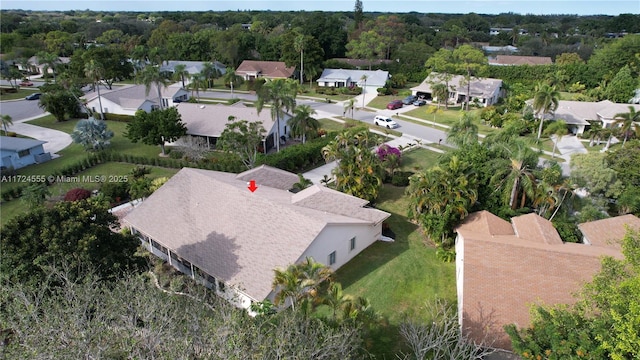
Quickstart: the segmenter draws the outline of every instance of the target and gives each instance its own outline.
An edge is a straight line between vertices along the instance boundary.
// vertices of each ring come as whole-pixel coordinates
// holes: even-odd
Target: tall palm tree
[[[186,68],[186,65],[182,64],[179,64],[174,67],[174,80],[181,80],[182,86],[182,88],[185,88],[185,77],[189,77],[189,73]]]
[[[9,115],[2,115],[1,114],[0,119],[5,135],[9,134],[8,133],[7,127],[10,125],[13,125],[12,117]]]
[[[191,74],[191,80],[189,86],[191,88],[192,92],[192,98],[193,96],[194,90],[197,95],[197,101],[199,102],[200,100],[199,95],[200,89],[206,89],[206,80],[203,74],[201,73]]]
[[[432,86],[432,96],[436,98],[437,100],[437,106],[439,110],[440,105],[443,101],[445,105],[445,109],[448,109],[448,104],[449,90],[445,84],[441,83],[437,83]]]
[[[364,84],[362,88],[362,94],[363,96],[362,100],[363,102],[362,107],[363,109],[366,105],[365,100],[366,88],[366,84],[368,77],[366,74],[363,74],[360,79]]]
[[[349,109],[351,112],[351,117],[353,120],[354,116],[354,110],[356,102],[356,99],[354,98],[350,98],[349,100],[345,101],[344,106],[345,114]]]
[[[43,69],[43,76],[47,73],[51,68],[54,79],[54,84],[56,81],[56,66],[59,62],[59,58],[56,54],[44,52],[40,52],[37,56],[38,62],[45,65]]]
[[[97,91],[98,96],[101,120],[105,120],[105,118],[101,101],[100,84],[104,74],[104,70],[103,65],[93,59],[91,59],[85,65],[84,71],[86,76],[91,80],[93,84]]]
[[[145,85],[146,92],[144,93],[148,96],[152,86],[155,86],[157,93],[158,100],[160,109],[164,109],[164,105],[162,99],[161,87],[166,88],[169,82],[159,71],[159,67],[155,66],[146,66],[142,71],[138,73],[137,82]]]
[[[505,166],[496,169],[496,173],[492,178],[492,182],[496,183],[497,190],[502,190],[508,206],[512,209],[516,209],[516,201],[519,195],[521,195],[521,201],[520,208],[524,207],[527,196],[532,199],[534,195],[535,179],[533,172],[533,168],[535,165],[537,157],[527,144],[521,141],[513,141],[509,144],[495,144],[506,150],[509,155],[509,159]]]
[[[533,107],[535,114],[540,118],[540,122],[537,139],[540,139],[542,133],[544,117],[547,113],[551,113],[557,109],[559,102],[559,97],[560,95],[555,86],[551,86],[544,83],[540,83],[535,86],[534,92]]]
[[[236,74],[235,69],[228,67],[223,77],[223,80],[225,84],[229,84],[231,89],[231,98],[235,97],[234,96],[234,83],[237,85],[241,83],[243,79],[242,78],[242,77]]]
[[[314,131],[317,131],[320,126],[320,124],[317,119],[316,119],[311,116],[316,114],[316,110],[309,105],[301,105],[295,108],[294,112],[294,116],[289,120],[289,125],[291,129],[291,134],[294,136],[302,136],[302,140],[303,144],[306,143],[306,138],[308,134]]]
[[[640,136],[640,112],[637,112],[634,106],[628,106],[630,112],[624,113],[619,113],[614,116],[615,121],[614,125],[620,125],[620,130],[624,135],[623,148],[627,140],[629,132],[634,131]]]
[[[478,142],[478,127],[473,121],[473,117],[465,111],[457,123],[450,127],[447,133],[447,142],[455,145],[460,147],[464,145],[470,145]]]
[[[201,73],[204,77],[206,81],[207,88],[212,88],[214,85],[214,79],[218,78],[220,76],[220,72],[216,66],[211,62],[204,62],[202,68]]]
[[[602,123],[598,122],[592,122],[591,121],[589,129],[584,133],[590,138],[589,146],[593,148],[595,140],[598,139],[598,146],[600,140],[602,128]]]
[[[256,107],[258,114],[262,111],[266,103],[271,103],[271,117],[276,123],[276,147],[278,153],[280,149],[280,120],[284,117],[285,111],[290,111],[294,110],[296,103],[295,99],[297,92],[297,84],[295,81],[288,79],[277,79],[267,82],[263,85],[258,93],[258,99],[256,103]]]
[[[552,158],[555,158],[555,154],[557,147],[557,145],[561,140],[563,136],[567,135],[568,132],[566,122],[562,120],[555,121],[544,130],[547,135],[556,135],[556,140],[554,141],[554,145],[552,153]]]
[[[305,37],[303,34],[299,34],[294,40],[294,49],[298,52],[300,52],[301,59],[300,60],[300,85],[304,84],[303,83],[304,71],[304,55],[305,41]]]
[[[307,64],[307,66],[305,69],[305,74],[309,80],[310,86],[309,84],[309,89],[312,89],[313,86],[312,83],[314,77],[319,74],[321,69],[316,65],[312,64]]]

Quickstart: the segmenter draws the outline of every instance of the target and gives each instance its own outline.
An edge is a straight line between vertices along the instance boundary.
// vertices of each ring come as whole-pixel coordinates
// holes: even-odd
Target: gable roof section
[[[383,87],[389,78],[389,71],[377,70],[372,71],[368,70],[333,69],[328,68],[323,70],[323,72],[317,82],[332,82],[338,80],[346,81],[350,79],[352,81],[358,83],[358,86],[364,86],[364,82],[360,79],[366,75],[367,77],[366,84],[369,86]]]
[[[246,120],[252,122],[261,121],[268,134],[273,128],[275,124],[271,117],[270,112],[264,110],[258,114],[256,107],[248,107],[239,102],[233,105],[211,104],[196,104],[184,102],[175,105],[181,116],[183,122],[187,128],[187,133],[191,135],[219,137],[224,130],[230,116],[232,116],[239,120]]]
[[[266,61],[244,60],[236,70],[236,74],[241,75],[257,72],[261,76],[269,78],[287,78],[291,77],[296,67],[287,67],[284,62],[274,61]]]
[[[262,186],[267,186],[278,189],[287,191],[293,187],[293,185],[299,181],[299,177],[292,173],[276,168],[265,165],[261,165],[261,166],[248,170],[237,175],[236,179],[248,182],[253,180]]]
[[[492,336],[497,340],[493,347],[511,349],[510,341],[503,329],[504,325],[514,323],[519,327],[527,327],[530,322],[529,306],[533,304],[572,304],[576,300],[573,295],[585,282],[590,281],[595,273],[601,268],[601,256],[623,257],[618,250],[572,243],[548,243],[539,239],[522,238],[516,235],[487,235],[474,212],[456,230],[462,237],[462,260],[457,266],[463,265],[462,290],[462,299],[458,299],[462,306],[462,327],[473,339],[481,340],[488,325]],[[534,217],[520,216],[511,220],[516,227],[532,226],[536,227],[543,223]],[[540,237],[540,230],[532,230],[533,234]],[[525,231],[528,237],[533,237]]]
[[[193,74],[200,73],[203,69],[205,62],[201,61],[186,61],[174,60],[164,61],[160,68],[160,72],[175,72],[175,66],[180,65],[185,65],[185,69],[189,74]],[[216,69],[223,75],[226,71],[225,66],[221,63],[217,61],[211,62]]]
[[[8,151],[13,151],[17,152],[30,149],[48,142],[34,139],[3,136],[0,136],[0,149]]]
[[[563,244],[562,240],[553,225],[550,221],[534,213],[523,215],[511,219],[516,236],[524,240],[553,245]]]
[[[578,228],[582,232],[585,243],[593,246],[604,247],[609,247],[621,250],[621,240],[626,235],[627,227],[640,232],[640,219],[632,214],[628,214],[620,216],[604,219],[578,224]]]
[[[608,100],[596,102],[569,101],[565,100],[560,100],[552,118],[565,120],[567,124],[585,125],[589,125],[589,121],[610,120],[614,119],[615,115],[621,113],[626,113],[629,111],[628,106],[633,106],[638,111],[640,111],[640,105],[614,103]],[[534,100],[530,99],[525,102],[530,105]]]
[[[464,220],[465,227],[459,226],[455,231],[465,231],[465,229],[472,229],[474,233],[482,234],[487,236],[506,235],[515,235],[512,225],[507,221],[485,210],[472,213]]]
[[[257,182],[258,190],[252,193],[247,188],[246,177],[269,173],[282,176],[278,170],[264,167],[251,172],[235,174],[187,168],[182,169],[138,207],[124,218],[124,222],[144,233],[203,270],[228,284],[236,286],[254,299],[262,300],[270,294],[273,275],[273,269],[295,263],[323,229],[329,224],[372,224],[359,218],[342,215],[334,211],[322,211],[292,202],[293,193]],[[361,208],[362,213],[379,211],[373,209]],[[296,195],[300,195],[314,189],[309,187]]]
[[[489,58],[489,65],[548,65],[552,64],[552,60],[550,57],[532,56],[506,55],[496,55],[495,59]]]
[[[475,78],[471,80],[470,90],[471,96],[482,97],[488,97],[493,95],[496,91],[502,87],[502,80],[490,78]],[[432,72],[421,84],[410,89],[413,91],[431,93],[432,89],[431,88],[432,84],[443,83],[438,78],[438,73]],[[459,75],[453,75],[452,79],[449,81],[449,85],[452,86],[455,91],[461,94],[466,94],[467,88],[463,76]]]
[[[147,94],[145,85],[139,85],[123,86],[101,94],[102,98],[106,99],[121,106],[124,109],[139,109],[147,101],[157,105],[158,104],[157,91],[155,84],[151,84],[148,94]],[[161,87],[161,96],[164,98],[174,98],[182,89],[179,83],[165,87]],[[97,99],[97,93],[95,96],[87,100],[90,101]]]

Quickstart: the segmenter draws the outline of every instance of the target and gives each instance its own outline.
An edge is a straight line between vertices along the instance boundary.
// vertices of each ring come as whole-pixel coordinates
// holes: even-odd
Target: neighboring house
[[[640,89],[637,89],[636,88],[634,97],[629,100],[629,103],[634,104],[640,104]]]
[[[319,87],[350,87],[357,86],[361,87],[365,85],[365,83],[362,79],[363,75],[367,77],[366,82],[367,87],[377,88],[384,87],[389,77],[388,71],[378,70],[373,71],[365,70],[333,69],[324,69],[320,77],[316,81]]]
[[[372,60],[364,59],[340,58],[333,58],[328,60],[328,62],[337,62],[346,64],[354,67],[359,70],[364,68],[369,69],[373,66],[377,66],[383,64],[389,64],[394,60],[384,59],[370,59]]]
[[[471,78],[470,91],[471,102],[478,101],[484,107],[492,105],[498,102],[499,98],[503,95],[502,86],[503,82],[499,79],[485,78]],[[449,82],[450,89],[448,101],[451,104],[462,104],[466,102],[467,92],[467,88],[464,77],[459,75],[452,75],[452,79]],[[434,84],[443,83],[438,77],[438,73],[432,72],[421,84],[415,87],[411,88],[412,95],[431,101],[435,101],[431,91]]]
[[[275,146],[276,136],[276,122],[272,119],[270,109],[265,109],[258,114],[256,107],[248,107],[239,102],[232,105],[180,103],[177,108],[183,122],[187,128],[187,134],[193,136],[201,137],[205,139],[209,147],[214,148],[218,138],[220,137],[231,116],[238,120],[247,120],[251,122],[261,122],[266,131],[263,147],[265,152]],[[284,118],[280,120],[280,135],[286,137],[289,135],[290,129],[287,125],[291,115],[285,114]]]
[[[50,153],[45,153],[43,145],[47,142],[38,140],[23,138],[0,136],[0,168],[5,169],[11,168],[18,169],[32,164],[45,162],[51,159]]]
[[[33,56],[28,59],[28,64],[16,64],[19,71],[24,71],[41,74],[44,74],[44,68],[48,66],[47,64],[40,64],[37,56]],[[68,64],[70,61],[70,57],[58,57],[57,64]],[[49,68],[47,72],[51,74],[53,73],[53,69]]]
[[[491,29],[490,27],[489,35],[493,36],[497,35],[501,33],[511,33],[513,30],[513,28],[506,28],[492,27]],[[518,29],[518,34],[521,35],[527,35],[528,31],[524,29]]]
[[[606,256],[622,258],[621,250],[606,245],[592,246],[576,243],[563,243],[551,222],[533,213],[515,217],[508,222],[486,211],[469,214],[462,225],[456,227],[456,277],[459,321],[463,332],[476,342],[487,338],[493,341],[492,346],[500,349],[511,350],[511,343],[503,328],[506,324],[515,324],[519,329],[530,325],[530,305],[574,304],[576,299],[573,295],[601,269],[601,257]]]
[[[142,110],[149,112],[154,109],[160,108],[155,84],[152,84],[147,95],[145,85],[138,85],[118,87],[110,91],[105,91],[101,93],[102,110],[105,114],[110,113],[124,115],[135,115],[135,111]],[[189,99],[189,92],[182,88],[180,82],[166,87],[161,87],[162,104],[166,108]],[[86,101],[86,107],[95,113],[100,113],[100,102],[97,93]]]
[[[576,134],[582,134],[590,124],[590,121],[596,121],[601,123],[604,128],[611,128],[616,120],[614,115],[629,112],[629,106],[633,106],[638,111],[640,111],[640,105],[634,105],[614,103],[608,100],[597,102],[570,101],[560,100],[558,103],[558,108],[551,114],[547,114],[545,118],[552,119],[560,119],[566,122],[571,133]],[[526,101],[527,106],[531,106],[533,100],[531,99]]]
[[[489,54],[490,53],[516,53],[520,50],[516,47],[511,45],[503,46],[495,46],[483,45],[482,47],[483,51]]]
[[[390,214],[367,206],[367,201],[316,184],[297,193],[288,191],[299,179],[295,174],[263,165],[257,168],[238,174],[187,168],[181,170],[121,221],[135,233],[147,249],[184,273],[213,289],[239,307],[248,309],[252,303],[275,298],[272,286],[275,269],[303,261],[309,257],[336,270],[342,266],[381,237],[382,223]],[[258,188],[254,192],[248,191],[247,186],[252,179]]]
[[[182,61],[171,60],[163,62],[160,68],[160,72],[175,73],[175,66],[180,65],[185,65],[185,69],[190,75],[201,73],[204,66],[202,65],[206,62],[200,61]],[[223,64],[218,61],[211,62],[221,75],[225,74],[226,68]]]
[[[247,81],[254,80],[258,78],[276,79],[277,78],[290,78],[294,73],[296,67],[287,67],[284,62],[274,61],[266,61],[244,60],[238,67],[235,72],[245,80]]]
[[[552,65],[552,60],[550,57],[534,56],[504,55],[496,55],[498,56],[488,58],[488,65],[503,66],[536,65]]]
[[[626,234],[627,228],[640,232],[640,218],[630,214],[619,216],[578,224],[578,228],[583,236],[582,241],[586,244],[594,246],[599,246],[612,247],[621,250],[621,241]]]

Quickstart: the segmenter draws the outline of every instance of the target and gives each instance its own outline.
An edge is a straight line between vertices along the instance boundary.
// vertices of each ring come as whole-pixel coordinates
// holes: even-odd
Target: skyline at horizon
[[[322,1],[312,0],[300,1],[284,0],[277,1],[261,0],[215,1],[191,0],[180,2],[165,0],[135,0],[131,1],[117,0],[84,1],[72,0],[53,1],[41,0],[4,0],[2,4],[2,10],[59,11],[83,10],[114,12],[142,12],[213,11],[312,11],[345,12],[353,11],[356,0],[328,0]],[[625,13],[640,14],[640,1],[634,0],[605,1],[599,0],[567,1],[540,0],[536,1],[468,0],[457,0],[445,2],[432,0],[400,1],[362,0],[364,13],[371,12],[405,13],[409,12],[430,13],[464,14],[473,12],[478,14],[495,15],[502,13],[513,13],[523,15],[577,15],[581,16],[596,15],[616,16]],[[462,13],[459,9],[465,9]]]

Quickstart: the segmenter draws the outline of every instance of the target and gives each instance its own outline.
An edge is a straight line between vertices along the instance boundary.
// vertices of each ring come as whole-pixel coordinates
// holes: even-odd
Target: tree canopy
[[[183,122],[177,108],[172,107],[164,110],[153,110],[148,113],[143,110],[138,110],[135,115],[133,121],[128,123],[125,136],[135,143],[139,141],[148,145],[160,145],[163,156],[165,153],[165,143],[175,141],[186,134],[187,129]]]

